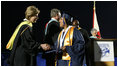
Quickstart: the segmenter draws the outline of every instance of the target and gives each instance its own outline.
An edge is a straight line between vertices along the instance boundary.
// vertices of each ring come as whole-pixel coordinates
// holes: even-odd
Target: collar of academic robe
[[[21,27],[22,26],[26,24],[31,27],[32,27],[32,23],[30,23],[30,22],[26,20],[26,21],[21,22],[17,27],[14,32],[6,46],[6,49],[11,50],[13,48],[13,44],[17,34],[18,34],[18,32]]]
[[[51,20],[58,22],[59,21],[54,18],[51,18]]]

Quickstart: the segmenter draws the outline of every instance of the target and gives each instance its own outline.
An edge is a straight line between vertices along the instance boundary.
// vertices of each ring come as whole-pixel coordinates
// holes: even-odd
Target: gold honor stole
[[[77,29],[80,30],[82,28],[80,27]]]
[[[21,26],[26,24],[30,26],[31,27],[32,27],[32,23],[31,23],[28,21],[23,21],[25,22],[21,22],[15,30],[9,41],[6,46],[6,49],[11,50],[13,48],[13,44],[17,34]],[[24,31],[25,30],[27,29],[24,29],[21,33],[21,35]],[[27,26],[27,28],[28,28],[28,27]]]
[[[73,34],[74,28],[76,27],[71,27],[68,31],[65,37],[64,42],[64,46],[72,46]],[[71,58],[67,52],[63,52],[62,59],[63,60],[71,60]],[[62,33],[62,31],[61,31],[58,38],[58,43],[59,43],[60,37]],[[58,45],[59,48],[59,44]]]

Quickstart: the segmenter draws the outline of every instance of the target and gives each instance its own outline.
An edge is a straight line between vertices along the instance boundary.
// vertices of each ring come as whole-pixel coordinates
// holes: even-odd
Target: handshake
[[[40,47],[45,51],[52,49],[51,48],[49,44],[41,44]]]
[[[45,51],[52,49],[51,48],[49,44],[45,43],[46,44],[41,44],[38,48],[40,49],[41,48]],[[64,46],[60,48],[64,51],[66,51],[66,47]]]

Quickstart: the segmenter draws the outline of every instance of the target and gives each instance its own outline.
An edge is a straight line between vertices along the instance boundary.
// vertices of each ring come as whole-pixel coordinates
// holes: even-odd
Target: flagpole
[[[100,35],[97,37],[101,39],[101,36],[98,23],[96,15],[96,3],[97,2],[93,1],[94,5],[93,3],[93,28],[96,28],[97,30],[97,35]]]
[[[93,7],[93,29],[94,27],[94,20],[95,8],[95,1],[92,2],[94,2]]]
[[[95,0],[94,2],[94,10],[95,8]]]

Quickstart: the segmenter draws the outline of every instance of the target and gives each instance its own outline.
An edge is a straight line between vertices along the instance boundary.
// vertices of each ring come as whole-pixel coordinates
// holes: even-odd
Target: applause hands
[[[51,48],[49,44],[45,43],[46,44],[41,44],[40,47],[45,51],[52,49]]]

